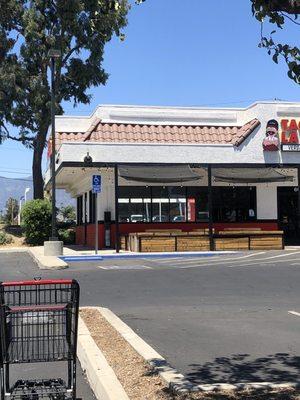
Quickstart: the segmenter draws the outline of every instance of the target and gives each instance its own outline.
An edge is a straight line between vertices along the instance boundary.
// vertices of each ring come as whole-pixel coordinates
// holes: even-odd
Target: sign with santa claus
[[[263,150],[266,151],[278,151],[280,145],[278,135],[279,126],[278,122],[274,119],[267,121],[266,132],[266,136],[263,141]]]
[[[266,136],[263,141],[263,151],[279,151],[281,143],[281,151],[289,151],[291,152],[300,151],[300,122],[295,119],[282,119],[280,122],[280,133],[279,130],[279,124],[277,120],[273,119],[267,122],[266,131]]]

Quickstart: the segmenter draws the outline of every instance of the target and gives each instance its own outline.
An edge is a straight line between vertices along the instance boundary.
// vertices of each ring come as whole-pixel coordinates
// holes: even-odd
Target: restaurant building
[[[77,216],[76,239],[77,244],[93,246],[95,241],[95,208],[97,207],[99,233],[99,248],[116,247],[116,237],[133,232],[144,232],[150,229],[178,229],[187,232],[206,227],[211,235],[228,228],[245,228],[269,231],[283,229],[286,243],[297,243],[300,236],[300,194],[299,190],[300,158],[300,103],[275,102],[258,102],[246,108],[217,108],[127,106],[111,105],[98,106],[91,116],[56,116],[56,176],[57,188],[65,189],[77,201]],[[96,200],[92,190],[92,178],[94,174],[101,175],[102,184],[101,191]],[[50,168],[46,174],[46,191],[51,188]]]

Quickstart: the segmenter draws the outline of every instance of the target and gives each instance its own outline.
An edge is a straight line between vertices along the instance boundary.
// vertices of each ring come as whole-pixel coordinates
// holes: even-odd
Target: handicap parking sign
[[[92,192],[95,193],[100,193],[101,191],[101,176],[99,175],[93,175],[92,180]]]

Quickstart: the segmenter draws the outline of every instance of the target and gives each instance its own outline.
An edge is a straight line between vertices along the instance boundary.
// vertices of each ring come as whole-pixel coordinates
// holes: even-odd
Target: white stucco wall
[[[261,185],[257,187],[256,191],[257,195],[257,218],[263,220],[276,220],[278,215],[277,194],[277,185]]]
[[[148,163],[212,163],[281,164],[300,164],[300,152],[284,152],[280,151],[270,152],[263,152],[262,142],[265,136],[267,121],[271,119],[293,118],[300,119],[300,103],[268,102],[261,102],[244,109],[195,109],[152,107],[120,107],[114,106],[100,107],[93,113],[106,122],[157,124],[180,124],[216,126],[241,126],[255,118],[261,122],[261,126],[254,131],[240,146],[236,147],[230,144],[191,144],[123,143],[111,143],[79,142],[63,143],[59,151],[57,167],[63,162],[77,161],[82,162],[88,151],[95,162],[113,163],[117,162]],[[83,126],[79,124],[79,119],[64,116],[58,119],[58,128],[67,130],[82,130],[87,124],[85,118]],[[92,123],[92,116],[88,122]]]

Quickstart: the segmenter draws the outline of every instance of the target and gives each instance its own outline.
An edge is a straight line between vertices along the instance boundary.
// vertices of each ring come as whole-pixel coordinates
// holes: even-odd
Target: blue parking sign
[[[93,175],[92,180],[92,192],[95,193],[100,193],[101,191],[101,175]]]

